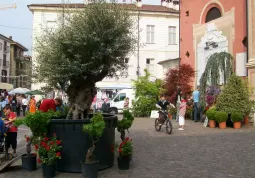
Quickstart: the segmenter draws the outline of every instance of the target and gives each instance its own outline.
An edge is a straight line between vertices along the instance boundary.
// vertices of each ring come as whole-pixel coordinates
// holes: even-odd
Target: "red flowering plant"
[[[120,158],[123,157],[132,157],[133,149],[132,139],[131,139],[128,137],[127,137],[119,144],[121,145],[116,145],[118,154]]]
[[[57,160],[61,159],[61,155],[60,151],[62,147],[61,145],[61,141],[59,140],[57,140],[56,136],[49,138],[45,136],[40,140],[39,144],[36,144],[34,145],[35,149],[38,153],[39,158],[37,159],[38,163],[41,163],[47,165],[54,165],[57,161]]]

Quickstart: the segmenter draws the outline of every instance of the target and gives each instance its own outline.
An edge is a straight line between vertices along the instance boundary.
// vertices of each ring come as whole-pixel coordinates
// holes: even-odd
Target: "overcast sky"
[[[31,4],[54,3],[60,3],[63,1],[61,0],[0,0],[0,7],[16,3],[17,7],[16,9],[0,9],[0,34],[2,34],[6,36],[12,36],[13,40],[17,41],[22,44],[30,50],[31,50],[32,40],[32,14],[27,7],[27,5]],[[160,0],[143,0],[144,5],[145,4],[160,4]],[[81,3],[84,1],[82,0],[69,0],[69,2],[76,3]],[[120,2],[123,0],[119,0]],[[129,1],[131,0],[126,0]]]

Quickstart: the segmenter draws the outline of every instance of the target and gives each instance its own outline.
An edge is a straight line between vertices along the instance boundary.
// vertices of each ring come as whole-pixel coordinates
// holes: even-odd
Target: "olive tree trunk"
[[[84,84],[74,85],[72,85],[68,88],[67,93],[69,97],[69,100],[71,105],[73,118],[71,118],[75,120],[80,119],[84,119],[88,113],[89,110],[91,106],[93,99],[97,92],[95,85],[96,84],[89,84],[84,82]]]

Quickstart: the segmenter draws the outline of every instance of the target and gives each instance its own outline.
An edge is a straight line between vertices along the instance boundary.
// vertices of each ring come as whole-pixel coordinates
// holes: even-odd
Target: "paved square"
[[[134,153],[133,160],[131,164],[131,169],[127,171],[119,171],[115,162],[115,167],[99,172],[99,178],[166,178],[168,177],[179,178],[252,178],[255,174],[255,128],[251,126],[246,126],[239,130],[235,130],[229,127],[225,130],[205,128],[201,123],[195,123],[191,121],[186,121],[185,131],[177,131],[178,124],[173,120],[174,129],[172,135],[168,135],[162,127],[162,132],[156,132],[154,128],[154,119],[144,118],[136,118],[133,126],[130,130],[130,136],[133,140],[134,144]],[[1,173],[0,177],[7,178],[42,178],[41,168],[34,172],[28,172],[20,169],[20,160],[16,165],[12,167],[6,173]],[[56,177],[63,178],[82,178],[81,174],[74,174],[58,173]],[[120,140],[118,131],[116,134],[116,140]]]

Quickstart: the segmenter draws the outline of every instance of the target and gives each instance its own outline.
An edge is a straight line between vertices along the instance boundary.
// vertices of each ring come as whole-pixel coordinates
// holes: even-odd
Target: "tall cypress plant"
[[[216,107],[217,110],[223,111],[229,114],[236,112],[242,113],[244,115],[246,114],[251,105],[250,104],[251,102],[249,98],[250,96],[249,92],[247,89],[247,84],[244,80],[239,77],[234,73],[235,74],[232,74],[228,81],[223,90],[219,96],[217,100]]]

